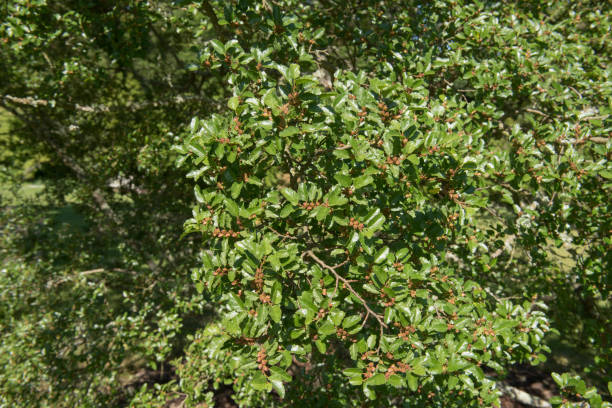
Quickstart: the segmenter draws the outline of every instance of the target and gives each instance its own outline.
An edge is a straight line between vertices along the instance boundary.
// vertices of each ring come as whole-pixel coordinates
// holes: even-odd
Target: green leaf
[[[554,371],[551,375],[553,379],[557,384],[559,386],[562,388],[565,386],[565,382],[562,376],[559,374],[555,372]]]
[[[332,206],[341,206],[347,203],[348,201],[347,197],[334,195],[329,198],[329,205]]]
[[[381,228],[384,224],[386,219],[385,218],[382,214],[378,214],[373,218],[366,224],[367,228],[372,232],[375,232],[381,229]]]
[[[375,400],[376,398],[376,394],[374,390],[366,386],[368,385],[364,384],[363,389],[364,394],[367,398],[371,400]]]
[[[563,400],[563,398],[559,396],[554,396],[550,398],[549,402],[553,405],[558,405],[562,404]]]
[[[352,178],[349,176],[337,173],[337,174],[334,175],[334,177],[342,187],[348,187],[352,185]]]
[[[377,373],[372,376],[366,380],[366,385],[371,386],[382,385],[386,383],[386,379],[384,374],[380,373]]]
[[[362,375],[362,370],[358,368],[349,368],[342,371],[344,375],[351,377],[357,376],[361,377]]]
[[[330,316],[330,317],[332,321],[335,326],[339,326],[341,324],[345,314],[345,312],[336,308],[331,311]]]
[[[279,136],[282,137],[289,137],[299,133],[300,131],[298,128],[294,127],[287,127],[279,133]]]
[[[279,215],[280,215],[281,218],[285,218],[289,216],[291,213],[295,211],[295,208],[291,205],[285,205],[282,209]]]
[[[426,371],[424,367],[422,365],[418,364],[414,364],[412,367],[412,373],[418,376],[422,376],[426,375]]]
[[[298,204],[298,193],[293,190],[289,188],[283,188],[282,190],[281,188],[281,193],[291,204],[296,205]]]
[[[378,251],[374,257],[374,263],[379,264],[385,261],[387,258],[389,254],[389,247],[385,246]]]
[[[210,42],[214,50],[218,53],[222,55],[225,55],[226,52],[225,47],[222,42],[216,39],[214,39]]]
[[[264,105],[270,108],[278,108],[279,105],[280,107],[280,102],[276,95],[276,94],[274,89],[270,89],[264,94],[263,99]]]
[[[336,332],[336,329],[333,323],[328,320],[325,320],[323,324],[320,326],[318,330],[319,334],[324,335],[329,335]]]
[[[279,323],[281,320],[282,314],[280,305],[273,305],[270,309],[269,314],[271,315],[270,316],[274,322]]]
[[[226,199],[225,204],[226,208],[231,215],[238,218],[240,210],[238,206],[234,201],[230,199]]]
[[[417,390],[418,386],[418,382],[417,378],[409,373],[406,374],[406,379],[409,387],[411,391],[415,392]]]
[[[403,382],[400,376],[393,374],[387,380],[389,384],[397,388],[399,388],[403,386]]]
[[[270,381],[274,390],[278,393],[281,399],[285,397],[285,391],[283,382],[280,380],[271,378]]]
[[[373,178],[369,175],[362,175],[362,176],[355,178],[353,184],[355,189],[359,189],[368,185],[372,183],[373,182]]]
[[[228,107],[233,110],[236,110],[239,104],[240,98],[239,96],[232,96],[228,101]]]
[[[230,189],[231,197],[234,199],[238,198],[238,196],[239,196],[244,183],[240,182],[234,182],[231,187]]]
[[[252,387],[256,390],[266,390],[269,384],[267,379],[264,375],[264,374],[259,371],[257,372],[256,372],[251,382]]]
[[[290,83],[293,83],[300,75],[300,69],[299,65],[295,64],[291,64],[289,68],[287,69],[286,78]]]
[[[350,328],[354,326],[358,323],[361,322],[362,318],[360,316],[356,315],[352,315],[345,318],[342,323],[342,327],[345,329]]]
[[[608,170],[601,170],[600,172],[599,170],[599,175],[603,177],[604,178],[608,179],[612,179],[612,171]]]

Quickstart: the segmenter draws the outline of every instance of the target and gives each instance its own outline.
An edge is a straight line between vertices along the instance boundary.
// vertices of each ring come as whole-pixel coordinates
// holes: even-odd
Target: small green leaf
[[[372,183],[373,182],[373,178],[369,175],[363,175],[359,177],[357,177],[354,181],[354,185],[355,189],[359,189],[368,185]]]
[[[240,210],[238,206],[234,201],[230,199],[226,199],[225,204],[226,207],[228,211],[232,216],[236,217],[240,216],[239,215]]]
[[[362,320],[361,316],[356,315],[352,315],[345,318],[342,323],[342,327],[345,329],[350,328],[354,326]]]
[[[278,393],[281,399],[285,397],[285,391],[283,383],[281,380],[271,378],[270,381],[274,390]]]
[[[289,82],[293,83],[300,75],[300,69],[299,65],[295,64],[291,64],[286,73],[286,78]]]
[[[281,309],[280,305],[273,305],[270,309],[269,314],[271,315],[270,316],[274,322],[279,323],[281,319],[282,315]]]
[[[374,263],[379,264],[385,261],[387,258],[389,254],[389,247],[385,246],[378,251],[374,257]]]
[[[386,383],[386,379],[384,374],[380,373],[377,373],[371,377],[366,380],[366,384],[369,386],[375,385],[382,385]]]
[[[333,323],[328,320],[325,320],[323,324],[320,326],[318,330],[319,334],[324,335],[328,335],[336,332],[336,329]]]
[[[293,190],[289,188],[282,188],[281,193],[291,204],[296,205],[298,204],[298,193]]]
[[[239,96],[234,96],[228,100],[228,107],[233,110],[236,110],[237,106],[238,107],[240,99]]]
[[[287,127],[279,133],[279,136],[282,137],[289,137],[299,133],[300,131],[298,128],[294,127]]]
[[[565,382],[560,374],[553,372],[551,375],[554,381],[561,387],[565,386]]]
[[[344,375],[351,377],[358,376],[362,376],[362,370],[358,368],[349,368],[342,371]]]
[[[409,373],[406,374],[406,379],[409,387],[412,392],[416,391],[418,387],[418,382],[417,378]]]
[[[257,372],[256,372],[251,382],[251,384],[255,390],[266,390],[269,384],[266,377],[265,378],[264,374],[259,371]]]
[[[214,40],[211,40],[211,44],[214,50],[218,53],[222,55],[225,55],[226,52],[225,47],[222,42],[216,39],[212,39]]]

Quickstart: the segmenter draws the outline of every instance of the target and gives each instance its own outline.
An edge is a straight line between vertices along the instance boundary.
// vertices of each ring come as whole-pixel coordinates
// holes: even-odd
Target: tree
[[[169,149],[194,113],[211,109],[215,78],[189,67],[195,26],[184,11],[166,2],[10,1],[2,4],[0,32],[0,109],[11,114],[12,125],[9,136],[2,138],[2,150],[12,152],[2,164],[13,184],[20,185],[22,162],[32,166],[31,157],[39,158],[33,166],[47,188],[41,202],[14,205],[10,202],[2,202],[2,336],[0,404],[15,406],[112,406],[129,401],[134,387],[144,381],[168,381],[172,374],[167,361],[180,353],[186,334],[203,324],[207,305],[190,284],[189,269],[194,263],[195,236],[180,240],[183,220],[188,216],[191,188],[174,165],[175,154]],[[180,20],[181,33],[172,26],[172,20]]]

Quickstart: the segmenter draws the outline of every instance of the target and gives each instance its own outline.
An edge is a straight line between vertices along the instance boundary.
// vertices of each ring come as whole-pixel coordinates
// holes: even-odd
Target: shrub
[[[463,5],[456,2],[408,2],[401,9],[390,2],[379,8],[369,2],[346,22],[341,8],[283,2],[270,8],[245,2],[226,8],[222,26],[236,28],[233,40],[226,33],[202,52],[203,65],[224,73],[234,95],[228,100],[228,111],[192,121],[192,135],[176,148],[194,180],[197,205],[184,231],[202,233],[207,243],[201,254],[202,267],[192,272],[195,285],[218,302],[220,319],[215,330],[197,339],[206,345],[193,348],[185,373],[233,384],[237,401],[245,405],[337,402],[340,407],[378,398],[378,405],[499,405],[493,373],[518,361],[544,361],[542,340],[550,324],[537,295],[560,302],[559,294],[577,282],[596,299],[606,299],[609,292],[608,226],[610,205],[602,199],[610,187],[609,141],[606,70],[602,51],[610,47],[598,40],[602,21],[609,19],[608,9],[589,11],[585,4],[561,5],[528,2]],[[573,254],[582,244],[590,248],[578,259],[586,274],[562,264],[552,249],[565,241]],[[610,321],[598,312],[596,327],[606,331]],[[504,297],[521,293],[515,303]]]

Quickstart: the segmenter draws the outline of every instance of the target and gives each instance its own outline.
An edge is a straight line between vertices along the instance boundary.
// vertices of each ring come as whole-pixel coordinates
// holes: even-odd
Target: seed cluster
[[[342,340],[346,340],[350,335],[347,331],[342,328],[337,328],[336,331],[337,336],[341,338]],[[356,340],[351,340],[354,342],[356,342]]]
[[[305,202],[300,204],[300,208],[301,207],[307,210],[312,210],[317,207],[319,206],[323,206],[329,208],[329,203],[325,202],[323,203],[319,201],[315,202]]]
[[[363,375],[365,379],[367,379],[373,376],[376,371],[376,367],[373,362],[370,362],[367,367],[366,370],[367,370]]]
[[[398,114],[394,115],[389,111],[387,105],[383,102],[382,101],[378,103],[379,113],[379,114],[384,122],[386,122],[392,119],[398,120],[404,112],[404,110],[403,109],[398,112]]]
[[[266,374],[269,372],[269,368],[267,364],[268,362],[266,358],[267,354],[264,348],[262,347],[259,351],[257,355],[257,361],[259,370],[263,373]]]
[[[459,194],[454,191],[456,190],[452,189],[448,191],[449,198],[456,201],[459,197]]]
[[[357,115],[359,118],[360,123],[364,122],[365,118],[366,115],[367,117],[367,109],[364,105],[364,107],[362,107],[360,112],[357,113]]]
[[[403,157],[401,155],[399,156],[391,156],[386,158],[386,163],[388,164],[392,164],[399,165],[403,161]]]
[[[363,230],[364,226],[364,224],[359,222],[355,218],[351,217],[349,221],[349,225],[355,229],[360,231]]]
[[[432,154],[440,151],[440,147],[436,145],[429,148],[427,152],[421,153],[418,155],[422,157],[428,155],[428,154],[430,155]]]
[[[402,328],[402,329],[398,335],[398,337],[404,340],[407,340],[411,334],[413,334],[416,330],[417,329],[413,326],[408,326],[404,328]]]
[[[264,278],[263,269],[260,267],[256,270],[254,283],[258,291],[261,291],[263,288]]]
[[[292,91],[288,96],[290,106],[291,105],[296,106],[300,105],[299,93],[296,91]]]
[[[393,364],[388,368],[386,374],[385,372],[385,377],[388,379],[390,376],[395,374],[399,372],[400,373],[406,373],[407,371],[411,371],[412,367],[408,364],[398,361],[399,362]]]
[[[395,303],[395,299],[396,298],[392,297],[387,301],[382,303],[384,307],[392,307]],[[388,296],[384,292],[382,293],[381,294],[381,298],[383,298],[383,299]]]
[[[213,236],[222,238],[224,237],[226,238],[231,237],[235,238],[238,236],[238,232],[231,230],[227,230],[216,228],[213,232]]]
[[[214,276],[223,276],[227,274],[230,269],[229,269],[226,267],[223,268],[219,267],[213,273]]]

